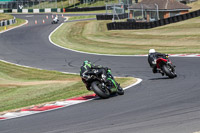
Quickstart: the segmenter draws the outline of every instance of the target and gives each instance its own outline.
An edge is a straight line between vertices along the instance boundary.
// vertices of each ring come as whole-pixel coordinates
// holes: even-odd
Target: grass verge
[[[41,8],[64,8],[68,7],[73,8],[77,7],[79,8],[90,7],[101,6],[105,6],[106,3],[110,3],[110,4],[114,3],[118,3],[118,0],[98,0],[88,3],[82,3],[78,0],[57,0],[56,2],[50,1],[39,1],[41,2],[36,4],[35,2],[32,6],[30,5],[28,6],[27,4],[24,8],[24,9],[28,9]],[[30,4],[32,4],[31,1]]]
[[[198,1],[190,3],[191,4],[186,4],[191,7],[193,8],[189,11],[193,11],[198,10],[200,9],[200,1],[198,0]]]
[[[3,20],[13,19],[14,17],[11,15],[0,13],[0,21]]]
[[[25,21],[25,20],[17,18],[16,19],[16,23],[11,25],[6,26],[6,29],[10,29],[14,27],[18,26],[26,22]],[[5,30],[5,26],[1,27],[0,26],[0,31],[4,31]]]
[[[47,103],[58,100],[67,99],[73,97],[85,95],[93,93],[86,90],[85,85],[83,84],[79,75],[70,74],[66,74],[59,72],[55,71],[39,70],[38,69],[22,67],[0,61],[0,112],[3,113],[9,110],[13,110],[34,105],[38,105],[40,104]],[[127,78],[115,78],[120,84],[121,82],[122,87],[125,87],[136,82],[136,79],[131,77]]]
[[[69,17],[68,21],[69,19],[69,21],[72,20],[86,19],[92,18],[96,18],[96,15],[91,15],[89,16],[79,16]]]
[[[178,53],[200,53],[200,17],[164,26],[151,29],[143,30],[118,30],[108,31],[106,26],[106,22],[107,23],[112,21],[98,21],[94,20],[81,22],[74,22],[66,23],[54,33],[51,37],[53,42],[64,47],[81,51],[93,53],[109,54],[126,55],[142,54],[146,54],[150,48],[154,48],[158,51],[165,53],[171,53],[169,54]]]

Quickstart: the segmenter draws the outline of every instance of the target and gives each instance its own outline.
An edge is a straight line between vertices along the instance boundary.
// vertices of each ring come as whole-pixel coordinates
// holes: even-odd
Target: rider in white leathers
[[[53,19],[54,23],[58,23],[58,21],[59,21],[57,16]]]

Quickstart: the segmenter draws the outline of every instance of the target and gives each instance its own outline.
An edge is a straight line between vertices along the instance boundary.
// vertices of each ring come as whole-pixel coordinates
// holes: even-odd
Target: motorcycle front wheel
[[[99,81],[96,81],[92,82],[91,86],[93,91],[94,91],[96,95],[97,95],[101,98],[105,99],[110,97],[110,93],[106,88],[102,88],[102,86],[100,82]]]
[[[171,68],[169,68],[171,67],[167,65],[163,65],[162,68],[165,74],[170,78],[174,78],[176,75],[173,73]]]

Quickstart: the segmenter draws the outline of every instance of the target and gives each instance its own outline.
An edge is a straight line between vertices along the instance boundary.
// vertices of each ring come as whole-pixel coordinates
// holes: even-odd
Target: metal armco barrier
[[[127,22],[116,22],[108,23],[107,25],[107,29],[110,30],[122,30],[139,29],[147,29],[156,27],[166,25],[172,23],[174,23],[182,21],[196,17],[199,17],[200,15],[200,10],[197,10],[189,13],[176,16],[170,17],[165,19],[157,20],[159,21],[147,22],[135,22],[134,20],[128,19],[127,18]],[[105,16],[101,15],[97,15],[97,20],[106,20],[108,16],[109,15]]]
[[[8,20],[4,20],[0,21],[0,27],[3,26],[11,25],[15,23],[16,22],[16,18]]]

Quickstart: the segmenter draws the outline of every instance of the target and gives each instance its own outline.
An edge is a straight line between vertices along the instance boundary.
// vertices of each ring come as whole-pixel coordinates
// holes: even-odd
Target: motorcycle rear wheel
[[[96,95],[97,95],[101,98],[105,99],[110,97],[110,93],[107,89],[103,89],[100,82],[99,81],[95,81],[93,82],[92,82],[91,86],[93,91],[94,91]]]

